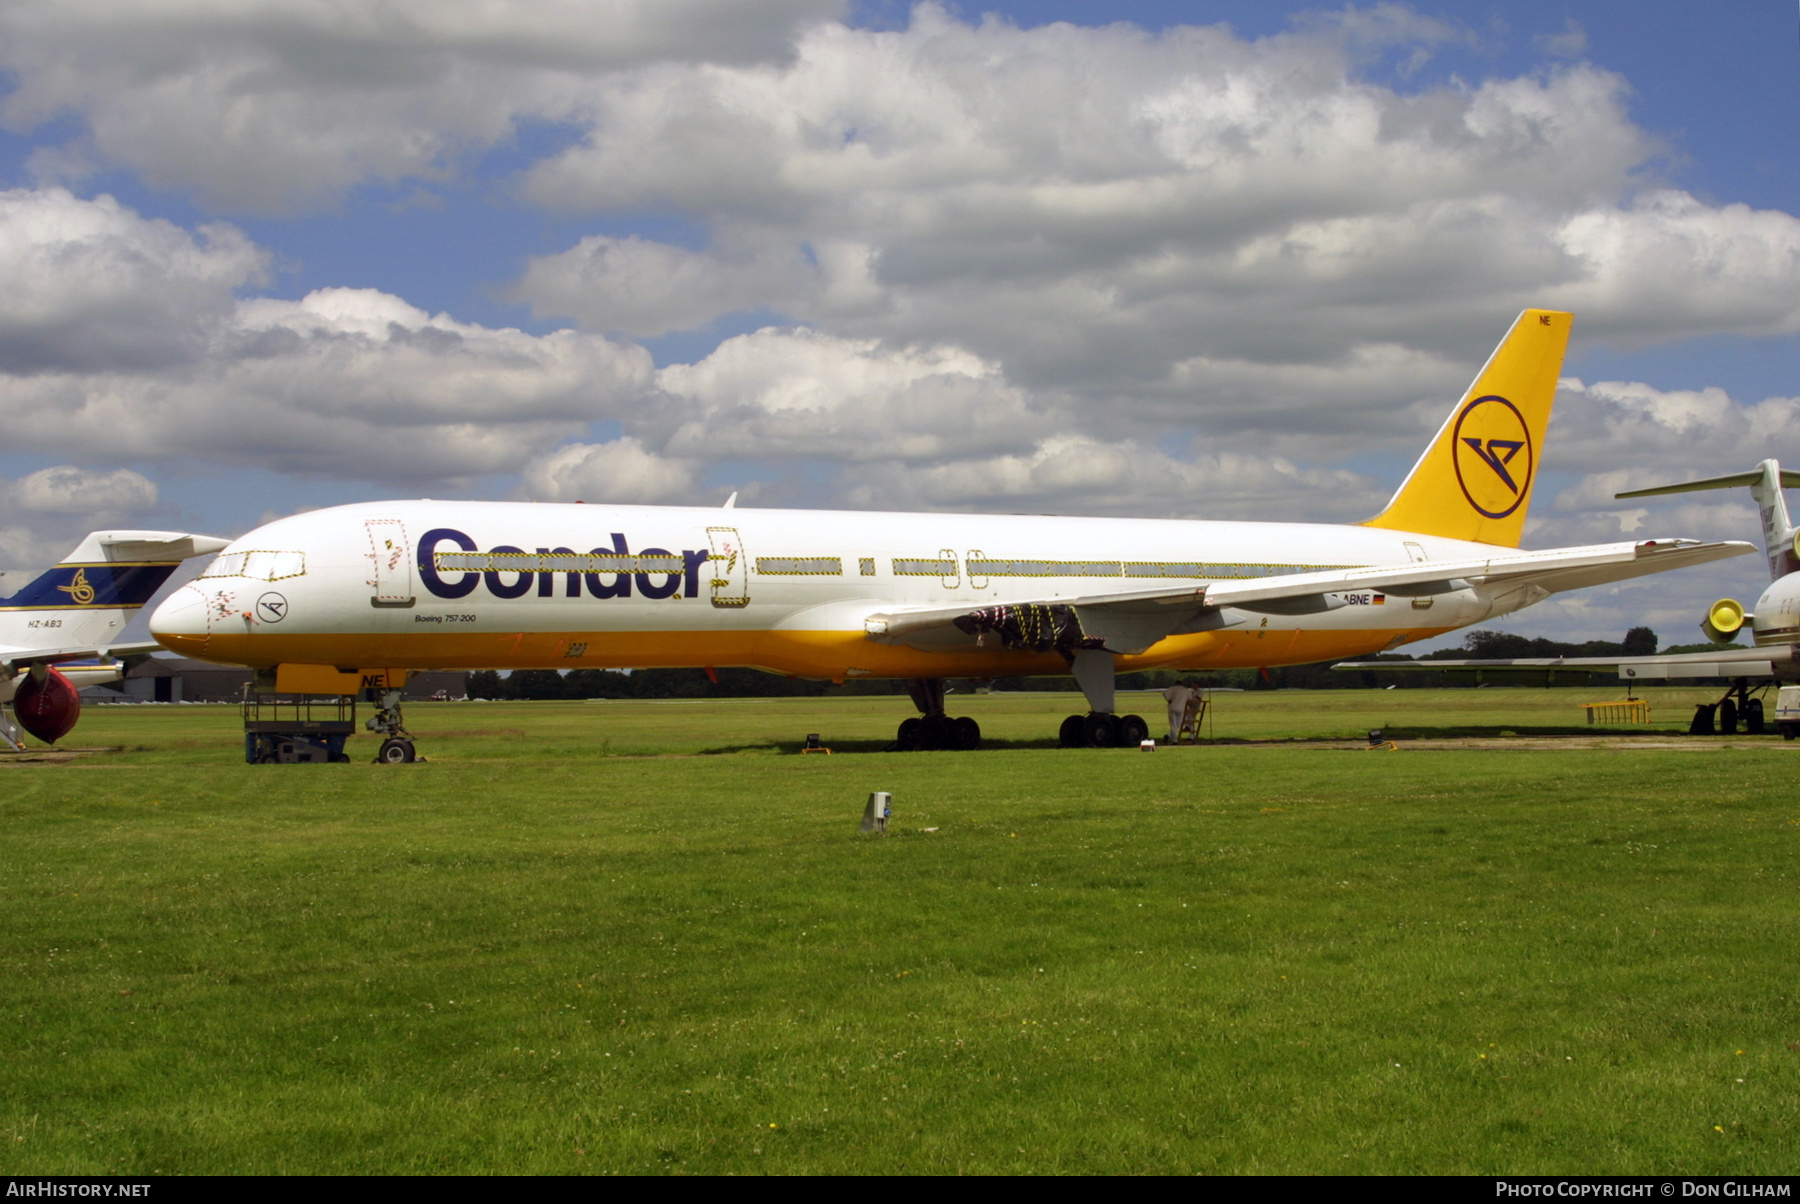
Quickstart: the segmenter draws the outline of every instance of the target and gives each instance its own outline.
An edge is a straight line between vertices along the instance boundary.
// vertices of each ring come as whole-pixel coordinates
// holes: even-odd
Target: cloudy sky
[[[1028,0],[977,8],[871,0],[236,0],[13,0],[0,12],[0,567],[49,564],[93,525],[183,527],[230,536],[295,509],[390,496],[715,503],[737,489],[745,504],[1356,521],[1378,510],[1515,314],[1533,304],[1578,315],[1527,543],[1538,547],[1642,535],[1754,538],[1748,498],[1723,493],[1626,508],[1615,490],[1800,457],[1800,153],[1800,22],[1789,0],[1699,6],[1468,0],[1327,8],[1232,2]],[[1761,588],[1750,561],[1553,600],[1508,622],[1528,634],[1614,637],[1638,621],[1685,641],[1707,599]]]

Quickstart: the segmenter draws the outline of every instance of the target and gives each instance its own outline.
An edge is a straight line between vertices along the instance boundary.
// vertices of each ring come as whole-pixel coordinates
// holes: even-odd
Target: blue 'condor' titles
[[[699,597],[699,567],[711,557],[707,550],[684,550],[678,554],[656,547],[642,548],[634,555],[639,564],[654,560],[671,564],[670,570],[655,569],[613,572],[513,570],[509,569],[465,570],[446,578],[436,566],[437,547],[447,542],[463,553],[478,553],[476,541],[460,530],[439,528],[427,531],[418,544],[417,565],[424,588],[437,598],[464,599],[482,585],[496,598],[515,599],[533,592],[539,597],[556,597],[556,577],[564,577],[563,597],[576,598],[585,595],[599,599],[628,598],[635,592],[649,599],[694,598]],[[611,533],[611,546],[594,547],[588,555],[623,558],[633,557],[624,533]],[[509,545],[499,545],[487,550],[487,556],[526,556],[525,549]],[[535,548],[536,555],[577,556],[571,548]],[[671,566],[679,559],[679,571]]]

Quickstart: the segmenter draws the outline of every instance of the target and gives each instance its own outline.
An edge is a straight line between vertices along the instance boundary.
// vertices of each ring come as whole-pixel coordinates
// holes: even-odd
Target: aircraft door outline
[[[986,559],[983,551],[979,549],[968,549],[966,556],[966,563],[969,569],[968,574],[968,585],[974,589],[986,589],[989,584],[989,578],[985,575],[977,576],[973,569],[973,564]]]
[[[710,551],[707,567],[710,573],[710,602],[716,608],[741,608],[748,605],[748,566],[738,531],[733,527],[707,527]]]
[[[960,564],[957,554],[954,549],[945,548],[940,550],[939,558],[948,565],[948,570],[942,578],[944,588],[953,590],[957,588],[961,581]]]
[[[412,584],[412,559],[403,521],[396,519],[371,519],[365,521],[370,547],[369,555],[374,565],[374,574],[368,583],[372,588],[371,605],[378,608],[411,608],[417,603]]]

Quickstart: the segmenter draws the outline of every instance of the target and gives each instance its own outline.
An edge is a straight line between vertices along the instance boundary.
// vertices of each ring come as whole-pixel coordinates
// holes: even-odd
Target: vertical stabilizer
[[[1771,581],[1776,580],[1800,569],[1800,550],[1796,546],[1796,531],[1790,519],[1782,486],[1782,474],[1778,460],[1768,459],[1758,464],[1759,478],[1750,488],[1759,508]]]
[[[1750,472],[1624,492],[1614,496],[1623,499],[1748,486],[1759,508],[1771,581],[1800,570],[1800,548],[1796,545],[1800,534],[1791,522],[1783,491],[1784,487],[1800,487],[1800,473],[1783,471],[1776,459],[1766,459]]]
[[[1363,525],[1514,547],[1519,545],[1572,322],[1572,314],[1530,308],[1522,312],[1383,512]]]
[[[104,647],[117,642],[131,615],[148,603],[184,559],[224,548],[228,541],[211,537],[159,531],[113,531],[92,533],[60,563],[8,597],[0,598],[0,650],[29,652],[33,648]]]

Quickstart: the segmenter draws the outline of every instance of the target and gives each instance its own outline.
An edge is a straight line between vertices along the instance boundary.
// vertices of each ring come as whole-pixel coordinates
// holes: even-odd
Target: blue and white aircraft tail
[[[21,729],[51,744],[72,728],[80,711],[76,684],[55,666],[85,661],[78,674],[82,686],[118,679],[125,669],[119,657],[147,654],[161,647],[153,641],[127,642],[120,639],[130,618],[153,598],[183,560],[222,549],[229,541],[213,537],[166,531],[119,530],[92,532],[61,562],[0,601],[0,747],[22,748]]]

